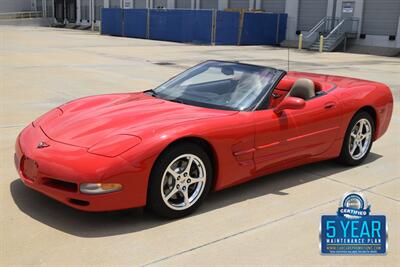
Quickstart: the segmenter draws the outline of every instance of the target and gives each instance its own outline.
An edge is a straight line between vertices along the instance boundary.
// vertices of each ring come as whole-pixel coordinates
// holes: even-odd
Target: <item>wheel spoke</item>
[[[193,157],[189,157],[188,160],[188,162],[184,171],[185,172],[190,173],[190,169],[193,162]]]
[[[363,153],[363,146],[361,142],[359,142],[358,145],[359,150],[359,154]]]
[[[353,155],[357,147],[357,144],[354,142],[351,149],[350,154]]]
[[[184,199],[185,206],[189,205],[189,201],[188,190],[185,190],[181,191],[183,195]]]
[[[364,121],[362,119],[359,123],[358,134],[361,134],[363,130],[364,125]]]
[[[173,196],[179,191],[175,186],[168,194],[169,195],[165,196],[165,199],[168,200]]]
[[[356,133],[352,132],[351,135],[351,137],[355,139],[357,137]]]
[[[188,183],[188,186],[194,184],[202,182],[205,182],[205,178],[204,177],[201,177],[197,178],[191,178],[190,183]]]
[[[175,180],[177,180],[177,178],[179,175],[176,171],[171,168],[173,167],[169,167],[167,171],[168,173],[172,175]]]

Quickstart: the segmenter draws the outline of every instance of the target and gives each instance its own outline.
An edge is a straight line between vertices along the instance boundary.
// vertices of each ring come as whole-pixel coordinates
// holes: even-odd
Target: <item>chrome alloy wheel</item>
[[[164,172],[161,183],[161,195],[163,200],[168,207],[175,210],[184,210],[190,207],[199,199],[203,192],[205,187],[207,177],[205,165],[200,158],[192,154],[183,154],[173,159]]]
[[[366,119],[362,118],[364,119],[361,119],[355,124],[350,133],[349,147],[348,147],[350,155],[354,160],[358,160],[362,158],[368,151],[371,142],[372,136],[372,128],[370,122]]]

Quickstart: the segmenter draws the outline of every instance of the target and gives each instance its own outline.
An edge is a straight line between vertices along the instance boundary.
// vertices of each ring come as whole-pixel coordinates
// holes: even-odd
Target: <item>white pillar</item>
[[[81,0],[77,0],[76,3],[77,7],[76,5],[76,24],[81,24],[80,19],[81,21]]]
[[[103,5],[104,8],[109,8],[109,4],[110,0],[104,0]]]
[[[89,3],[89,12],[90,10],[89,14],[91,29],[93,32],[94,30],[94,0],[90,0]]]
[[[334,9],[334,2],[336,1],[332,0],[328,0],[327,7],[327,11],[326,15],[327,17],[331,17]]]
[[[296,34],[298,19],[299,0],[288,0],[290,1],[286,1],[285,7],[285,11],[288,15],[287,22],[286,39],[289,40],[297,40],[298,38]]]

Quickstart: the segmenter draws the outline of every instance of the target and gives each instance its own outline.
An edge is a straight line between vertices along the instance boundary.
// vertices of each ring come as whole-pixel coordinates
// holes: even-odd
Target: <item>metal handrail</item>
[[[308,33],[306,37],[305,35],[305,38],[310,38],[324,23],[325,25],[326,19],[327,18],[325,18],[321,19]]]
[[[345,19],[343,19],[325,38],[324,36],[324,39],[328,39],[341,28],[342,28],[343,24],[344,26]]]

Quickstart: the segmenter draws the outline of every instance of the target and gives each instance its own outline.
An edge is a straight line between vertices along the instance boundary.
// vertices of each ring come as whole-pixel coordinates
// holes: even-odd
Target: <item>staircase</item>
[[[320,51],[320,35],[324,36],[323,37],[323,43],[322,52],[329,52],[333,51],[340,45],[344,42],[346,43],[348,38],[356,37],[358,29],[358,24],[359,20],[356,18],[340,18],[326,17],[316,24],[308,33],[304,38],[305,46],[308,50],[315,51]]]
[[[344,33],[339,34],[341,35],[336,36],[332,36],[329,38],[324,37],[323,46],[323,52],[331,52],[335,50],[344,40],[346,38],[346,34]],[[318,40],[313,43],[308,49],[308,50],[315,51],[319,51],[320,47],[320,40],[318,37]]]

